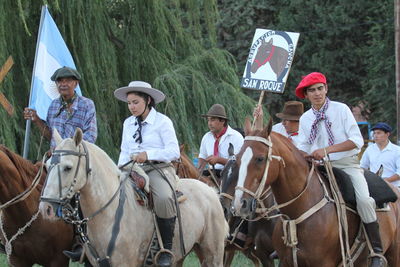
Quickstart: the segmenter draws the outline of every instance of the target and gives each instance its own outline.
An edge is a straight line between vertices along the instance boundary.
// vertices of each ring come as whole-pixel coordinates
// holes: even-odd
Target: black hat
[[[56,81],[61,78],[65,78],[69,77],[73,78],[78,81],[81,80],[81,76],[78,72],[78,71],[69,67],[64,66],[64,67],[57,69],[51,77],[52,82],[53,81]]]

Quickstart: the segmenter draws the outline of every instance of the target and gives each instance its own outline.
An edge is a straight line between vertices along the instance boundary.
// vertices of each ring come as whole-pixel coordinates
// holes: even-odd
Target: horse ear
[[[245,120],[244,128],[245,136],[249,135],[251,131],[251,123],[250,118],[246,117]]]
[[[273,44],[273,38],[271,38],[268,42],[268,44]]]
[[[180,147],[180,151],[181,153],[184,152],[185,148],[185,144],[181,144]]]
[[[83,138],[83,134],[82,130],[78,127],[79,128],[76,128],[75,134],[73,138],[74,141],[76,146],[77,146],[81,143]]]
[[[58,131],[55,127],[53,131],[53,136],[52,136],[56,144],[57,147],[62,141],[63,140]]]
[[[272,128],[272,118],[270,117],[269,121],[267,126],[263,129],[262,134],[264,137],[268,137],[270,135]]]
[[[229,143],[228,154],[229,156],[233,156],[234,154],[234,147],[232,143]]]

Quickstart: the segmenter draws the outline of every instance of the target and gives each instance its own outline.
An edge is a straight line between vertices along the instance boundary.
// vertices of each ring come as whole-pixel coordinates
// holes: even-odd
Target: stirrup
[[[373,266],[373,260],[378,261],[380,262],[378,266],[379,267],[387,267],[388,265],[386,258],[385,259],[384,255],[377,253],[375,253],[369,256],[369,266],[373,267],[377,265],[375,263]]]
[[[160,257],[161,257],[163,253],[168,254],[172,255],[171,256],[171,261],[170,265],[171,267],[175,259],[175,257],[172,251],[167,249],[160,249],[156,254],[154,257],[154,262],[156,265],[157,266],[161,266],[158,264]]]

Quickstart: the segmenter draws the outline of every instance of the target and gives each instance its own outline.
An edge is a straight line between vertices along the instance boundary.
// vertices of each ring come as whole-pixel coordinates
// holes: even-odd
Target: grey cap
[[[57,69],[51,77],[52,82],[53,81],[56,81],[61,78],[66,78],[70,77],[75,79],[76,80],[81,80],[81,76],[78,71],[72,68],[64,66],[64,67]]]

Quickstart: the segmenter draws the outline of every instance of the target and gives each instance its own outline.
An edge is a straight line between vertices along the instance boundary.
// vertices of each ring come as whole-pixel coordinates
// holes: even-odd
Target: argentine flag
[[[73,59],[57,27],[46,6],[44,6],[42,10],[42,16],[38,36],[32,81],[31,93],[29,103],[29,107],[36,110],[38,115],[42,120],[46,120],[48,108],[53,99],[60,97],[55,83],[50,78],[56,69],[66,66],[76,69]],[[82,95],[79,85],[75,90],[78,95]]]

